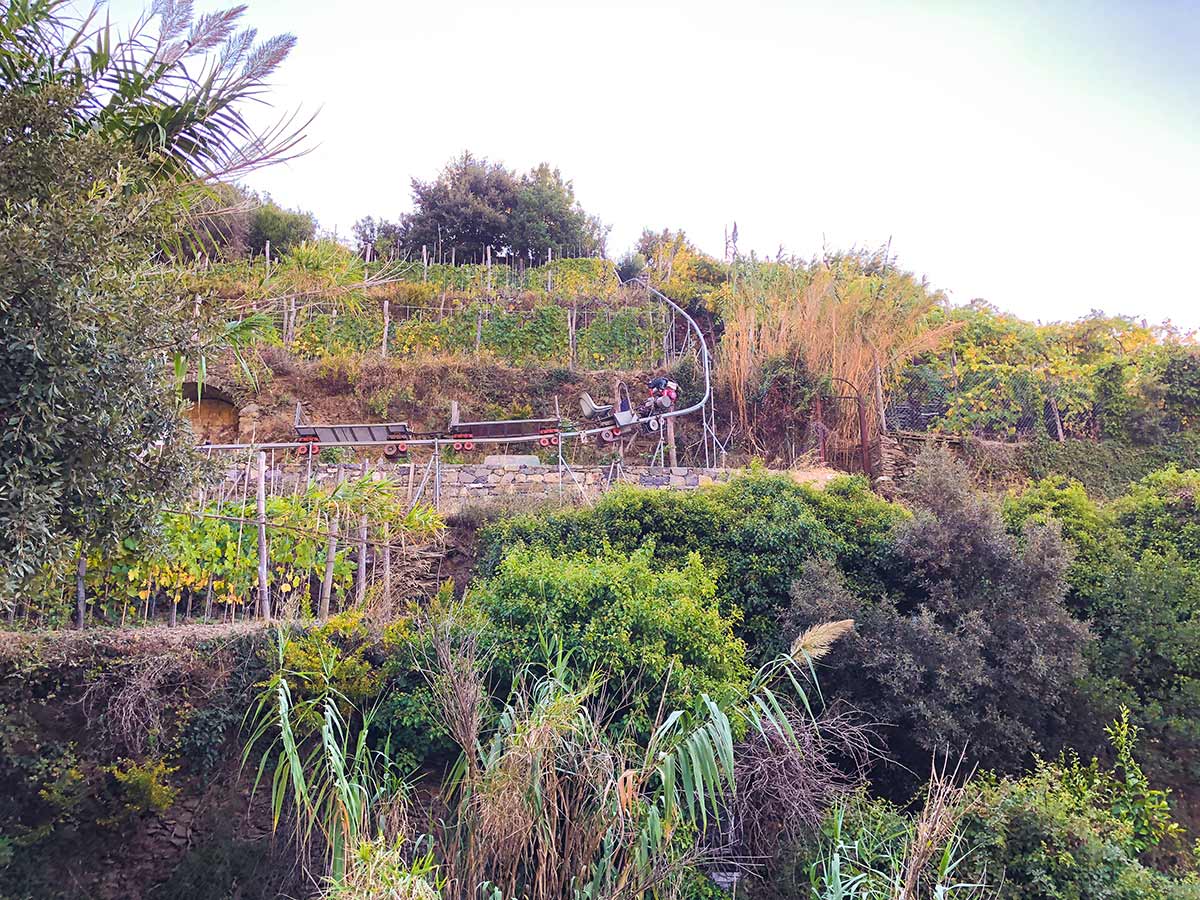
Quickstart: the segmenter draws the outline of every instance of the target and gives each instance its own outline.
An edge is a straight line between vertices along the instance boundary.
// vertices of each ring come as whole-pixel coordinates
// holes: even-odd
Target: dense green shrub
[[[1086,628],[1071,618],[1063,603],[1069,557],[1056,525],[1028,527],[1020,538],[1006,533],[997,502],[974,491],[964,470],[943,454],[930,454],[911,480],[915,514],[894,528],[887,590],[858,593],[835,566],[811,561],[795,583],[784,632],[788,637],[817,622],[845,618],[858,620],[858,636],[831,657],[832,672],[822,678],[826,692],[848,697],[875,720],[895,726],[886,733],[891,751],[903,764],[917,771],[928,765],[931,753],[946,747],[965,748],[972,760],[1013,771],[1034,752],[1060,745],[1073,681],[1082,673]]]
[[[1200,430],[1167,435],[1160,441],[1148,446],[1138,446],[1119,441],[1068,440],[1061,442],[1044,438],[1024,444],[1000,448],[993,444],[969,441],[964,446],[965,455],[982,480],[1004,485],[1055,476],[1066,476],[1081,482],[1090,496],[1098,500],[1113,499],[1125,493],[1130,483],[1172,463],[1181,468],[1200,468]]]
[[[1048,478],[1006,501],[1005,514],[1014,531],[1029,522],[1058,520],[1075,551],[1075,560],[1069,572],[1071,605],[1076,615],[1088,621],[1097,639],[1090,652],[1086,687],[1093,703],[1078,717],[1078,741],[1096,741],[1095,719],[1109,717],[1122,703],[1151,737],[1147,750],[1157,776],[1174,783],[1188,783],[1200,776],[1195,750],[1200,744],[1200,660],[1194,650],[1200,643],[1200,518],[1196,499],[1200,473],[1167,467],[1130,486],[1128,494],[1105,506],[1092,502],[1078,482]]]
[[[485,634],[493,654],[493,676],[510,682],[527,663],[546,659],[561,647],[575,672],[604,674],[610,691],[628,692],[624,710],[639,725],[648,726],[665,693],[667,709],[686,708],[703,693],[722,703],[733,700],[749,681],[745,644],[733,634],[733,620],[722,615],[716,601],[716,580],[695,552],[678,561],[680,567],[652,567],[653,548],[650,544],[627,555],[606,549],[599,553],[553,554],[543,549],[515,546],[504,556],[493,575],[470,589],[469,600],[486,617]]]
[[[839,479],[823,491],[800,485],[785,477],[753,474],[713,488],[688,493],[620,488],[608,493],[592,508],[509,519],[491,526],[482,533],[481,571],[495,572],[505,548],[518,541],[556,553],[594,550],[606,544],[616,551],[630,553],[652,538],[654,565],[678,564],[693,550],[717,570],[718,594],[726,611],[737,611],[741,619],[737,633],[745,638],[755,659],[766,658],[784,646],[777,621],[787,605],[789,587],[805,560],[815,556],[838,559],[856,580],[879,581],[878,567],[886,551],[886,535],[892,524],[904,517],[903,510],[874,496],[861,479]]]
[[[1094,609],[1093,627],[1099,638],[1090,656],[1090,673],[1087,684],[1099,715],[1108,714],[1121,703],[1131,708],[1136,721],[1151,737],[1146,750],[1156,777],[1169,783],[1188,786],[1200,779],[1200,765],[1196,752],[1200,744],[1200,594],[1200,570],[1184,563],[1174,551],[1164,556],[1146,550],[1128,570],[1113,577]]]
[[[1117,761],[1115,770],[1104,769],[1094,760],[1087,766],[1071,755],[1051,763],[1039,761],[1032,772],[1018,779],[1003,779],[988,775],[980,780],[980,796],[965,818],[965,833],[974,850],[969,866],[982,877],[989,873],[1003,900],[1032,897],[1059,900],[1102,897],[1117,900],[1171,900],[1200,897],[1200,884],[1193,873],[1181,879],[1167,877],[1139,863],[1138,855],[1166,838],[1179,836],[1179,826],[1170,820],[1165,795],[1148,787],[1144,774],[1131,755],[1137,731],[1120,719],[1110,729]]]
[[[1108,582],[1124,564],[1124,551],[1113,513],[1093,501],[1079,482],[1064,476],[1042,478],[1023,492],[1006,497],[1003,510],[1006,523],[1014,534],[1019,534],[1029,522],[1043,525],[1055,521],[1061,526],[1063,537],[1070,543],[1074,552],[1068,576],[1070,587],[1068,598],[1071,609],[1077,617],[1087,619],[1093,615],[1093,606],[1108,592]]]
[[[1195,430],[1200,423],[1200,350],[1193,348],[1178,347],[1168,357],[1162,377],[1165,389],[1164,408],[1168,426],[1177,430]]]
[[[1190,564],[1200,564],[1200,468],[1183,471],[1172,465],[1148,475],[1130,487],[1128,493],[1112,505],[1120,531],[1135,555],[1149,549],[1161,554],[1175,552]]]
[[[1037,759],[1032,770],[1014,779],[985,772],[961,791],[949,791],[945,817],[929,818],[915,812],[863,792],[832,809],[819,833],[802,843],[750,891],[755,900],[781,898],[888,898],[900,896],[897,887],[923,849],[919,844],[933,839],[929,863],[919,877],[915,897],[989,897],[1001,900],[1194,900],[1200,896],[1200,884],[1194,869],[1167,876],[1145,865],[1138,856],[1161,843],[1175,843],[1181,836],[1180,826],[1171,820],[1164,793],[1151,788],[1132,752],[1138,734],[1124,715],[1108,728],[1115,764],[1109,769],[1094,759],[1086,765],[1071,753],[1050,762]]]

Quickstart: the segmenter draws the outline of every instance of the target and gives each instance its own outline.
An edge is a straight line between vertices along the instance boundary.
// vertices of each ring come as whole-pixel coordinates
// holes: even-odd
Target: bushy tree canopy
[[[82,542],[107,542],[149,520],[142,511],[177,493],[188,481],[188,435],[172,385],[172,359],[176,374],[229,328],[209,329],[194,301],[153,267],[166,253],[185,245],[187,209],[203,180],[242,173],[287,154],[301,137],[288,120],[262,133],[242,118],[243,103],[255,97],[295,43],[288,34],[257,43],[254,29],[237,30],[244,6],[194,17],[190,3],[162,0],[124,37],[99,19],[100,5],[81,18],[67,0],[9,3],[0,15],[0,340],[0,415],[5,420],[0,445],[0,546],[6,560],[0,587],[5,599],[33,574]]]
[[[184,480],[189,432],[178,414],[168,355],[189,343],[190,325],[162,295],[171,288],[159,280],[132,277],[160,247],[165,230],[165,200],[152,185],[150,171],[115,142],[71,128],[77,93],[69,88],[47,87],[33,94],[0,94],[0,194],[6,199],[0,215],[0,405],[5,423],[0,435],[0,549],[5,559],[5,594],[80,541],[96,542],[126,533],[141,518],[149,499],[166,496]]]
[[[247,246],[250,252],[256,254],[264,253],[269,242],[273,256],[281,255],[313,238],[316,232],[316,220],[312,213],[299,210],[288,210],[281,207],[268,197],[256,198],[258,202],[250,211],[247,238]]]
[[[375,256],[389,256],[394,249],[419,260],[423,247],[436,259],[449,261],[452,253],[458,262],[482,261],[489,246],[495,256],[505,254],[543,263],[549,250],[556,256],[588,256],[603,252],[606,227],[584,211],[575,197],[572,182],[563,179],[560,172],[544,163],[523,175],[467,152],[452,160],[433,181],[412,180],[414,212],[403,216],[398,224],[365,219],[356,224],[355,233],[361,245],[372,245]]]
[[[1195,651],[1200,635],[1200,516],[1196,504],[1200,486],[1200,471],[1181,471],[1171,466],[1133,483],[1125,495],[1104,506],[1092,501],[1076,481],[1046,478],[1006,502],[1006,515],[1013,531],[1033,522],[1058,521],[1076,556],[1069,572],[1071,607],[1076,616],[1088,621],[1096,635],[1086,683],[1092,707],[1080,711],[1080,739],[1098,741],[1098,724],[1125,705],[1150,738],[1146,751],[1160,776],[1178,783],[1191,783],[1200,777],[1195,751],[1200,744],[1200,660]]]
[[[485,614],[489,641],[495,648],[499,671],[511,675],[528,663],[558,652],[552,641],[559,640],[575,671],[602,675],[621,698],[619,705],[645,728],[649,728],[665,693],[667,709],[687,708],[704,693],[721,703],[733,700],[749,681],[745,644],[733,635],[733,621],[722,615],[716,602],[716,581],[694,553],[679,561],[680,567],[653,567],[651,547],[640,548],[627,556],[607,550],[592,554],[552,555],[548,551],[517,546],[505,555],[494,575],[471,589],[470,599]]]
[[[786,647],[778,622],[788,603],[788,588],[806,559],[817,556],[839,560],[854,578],[873,583],[879,579],[875,567],[885,549],[888,529],[905,515],[901,509],[874,496],[861,479],[842,479],[820,491],[779,476],[755,474],[703,491],[685,493],[653,490],[619,489],[608,493],[593,507],[541,516],[516,517],[485,530],[482,568],[490,573],[500,564],[505,548],[518,541],[556,553],[588,552],[605,545],[630,554],[652,538],[654,565],[679,565],[693,550],[717,572],[719,594],[725,608],[738,614],[738,634],[748,642],[754,660],[766,660]]]
[[[1007,533],[997,503],[976,493],[962,468],[940,454],[926,458],[912,482],[915,516],[895,526],[887,591],[860,593],[848,588],[840,571],[826,563],[809,562],[793,585],[790,633],[830,618],[856,618],[859,635],[837,655],[825,691],[848,697],[878,721],[889,723],[888,744],[901,762],[916,770],[928,765],[932,752],[963,749],[980,764],[1013,771],[1034,754],[1061,743],[1073,681],[1082,674],[1087,628],[1070,617],[1063,602],[1070,557],[1056,525],[1029,526],[1020,538]]]

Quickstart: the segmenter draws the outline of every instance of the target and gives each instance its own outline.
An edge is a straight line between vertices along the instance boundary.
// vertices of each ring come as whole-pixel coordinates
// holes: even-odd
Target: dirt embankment
[[[257,623],[21,634],[0,633],[0,836],[0,897],[123,900],[157,897],[199,898],[297,896],[293,860],[272,834],[268,793],[260,789],[252,799],[253,766],[242,769],[243,717],[263,676],[264,627]]]

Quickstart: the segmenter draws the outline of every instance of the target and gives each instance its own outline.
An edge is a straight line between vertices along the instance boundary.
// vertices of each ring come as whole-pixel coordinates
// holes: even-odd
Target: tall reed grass
[[[373,713],[356,713],[328,684],[327,674],[290,672],[285,668],[287,636],[280,632],[277,667],[248,717],[251,727],[244,760],[260,753],[258,781],[269,771],[275,822],[288,822],[300,848],[324,845],[331,896],[356,896],[348,886],[364,884],[366,865],[403,886],[403,892],[385,896],[425,897],[432,885],[445,900],[523,898],[527,900],[604,900],[675,895],[689,872],[702,862],[730,862],[727,848],[707,842],[731,807],[735,793],[739,735],[758,734],[810,751],[796,739],[797,712],[810,709],[804,685],[813,664],[852,623],[824,626],[758,672],[740,702],[724,710],[706,696],[688,710],[669,710],[661,703],[651,734],[640,735],[615,727],[621,691],[609,691],[601,677],[579,678],[562,651],[519,674],[505,702],[493,708],[485,683],[485,670],[474,635],[445,621],[428,623],[427,677],[444,721],[462,753],[441,791],[441,813],[430,817],[428,835],[415,835],[406,789],[384,747],[373,750],[368,740]],[[291,685],[302,683],[308,699],[296,702]],[[776,692],[782,686],[797,693],[794,701]],[[417,852],[432,845],[435,857]]]
[[[952,324],[930,325],[930,314],[945,298],[911,275],[896,268],[884,252],[834,255],[813,263],[738,260],[733,267],[733,276],[720,313],[725,326],[716,360],[717,381],[729,391],[738,423],[747,430],[752,424],[752,395],[768,362],[780,360],[805,371],[834,394],[845,393],[849,385],[867,400],[869,432],[875,434],[888,383],[911,358],[942,345],[958,326]],[[848,435],[857,431],[857,423],[847,418],[834,427]]]

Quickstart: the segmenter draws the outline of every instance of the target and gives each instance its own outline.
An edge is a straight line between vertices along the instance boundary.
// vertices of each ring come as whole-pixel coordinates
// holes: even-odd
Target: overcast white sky
[[[545,159],[573,180],[583,206],[612,225],[610,255],[620,255],[644,228],[683,228],[700,247],[720,256],[725,225],[738,221],[741,249],[809,255],[830,248],[891,243],[901,262],[962,302],[979,296],[1021,315],[1042,320],[1077,317],[1094,308],[1200,327],[1200,53],[1200,4],[1193,2],[763,2],[709,3],[435,2],[251,0],[245,20],[266,35],[289,30],[300,39],[272,94],[276,106],[316,111],[309,155],[251,179],[283,204],[308,209],[344,235],[362,215],[395,218],[410,207],[410,177],[428,178],[464,148],[523,170]],[[131,20],[143,4],[117,0],[112,9],[115,21]]]

